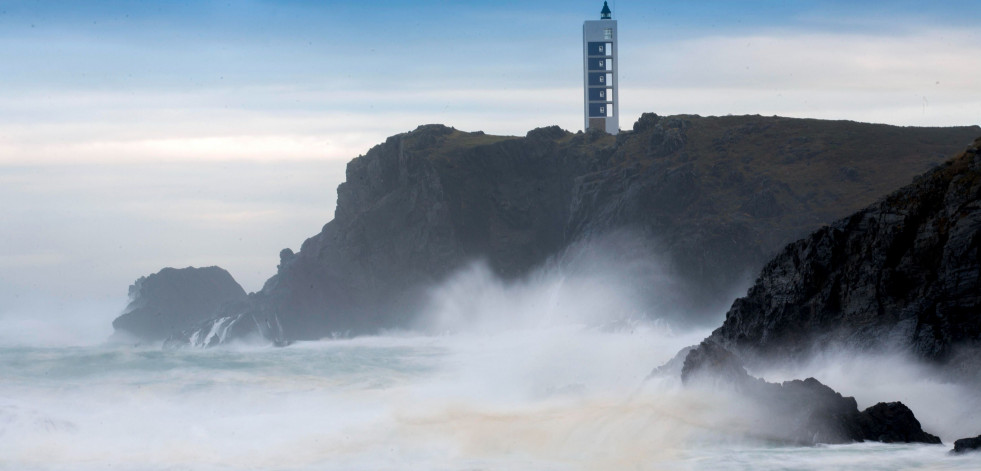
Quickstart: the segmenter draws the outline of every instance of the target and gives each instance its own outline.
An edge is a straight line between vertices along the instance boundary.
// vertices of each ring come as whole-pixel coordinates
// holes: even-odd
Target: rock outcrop
[[[474,260],[484,260],[500,278],[518,279],[546,261],[560,257],[567,247],[619,230],[630,230],[649,244],[648,254],[662,260],[675,284],[671,303],[692,322],[707,325],[729,302],[731,295],[783,245],[831,220],[858,209],[946,158],[981,131],[977,128],[904,128],[848,122],[742,116],[738,117],[658,116],[646,113],[631,131],[612,136],[596,132],[572,134],[555,127],[536,129],[523,138],[469,133],[434,124],[392,137],[349,163],[345,182],[339,186],[335,216],[319,233],[304,242],[299,251],[283,250],[277,273],[250,299],[247,307],[225,317],[250,319],[238,325],[275,326],[285,341],[365,333],[410,325],[425,304],[427,289]],[[652,288],[645,302],[663,302]],[[196,332],[183,332],[174,341],[193,338]],[[214,326],[198,329],[198,339]],[[637,254],[618,254],[627,260]]]
[[[139,278],[129,288],[130,301],[123,314],[113,321],[114,329],[145,341],[160,341],[180,332],[197,326],[202,322],[221,314],[222,309],[239,309],[247,299],[246,293],[227,271],[218,266],[200,268],[188,267],[183,269],[165,268],[157,273]]]
[[[981,435],[976,437],[959,439],[954,442],[954,447],[951,451],[954,453],[981,452]]]
[[[175,349],[189,346],[202,348],[213,347],[233,340],[269,342],[276,346],[286,346],[293,342],[285,336],[278,316],[253,309],[255,304],[247,303],[234,303],[224,305],[217,311],[218,317],[208,319],[190,326],[167,337],[162,345],[166,349]]]
[[[749,434],[766,439],[798,445],[831,444],[870,441],[890,443],[917,443],[940,444],[940,438],[923,431],[920,424],[911,411],[900,402],[879,403],[860,412],[854,397],[845,397],[813,378],[788,381],[779,384],[767,382],[749,375],[738,358],[719,344],[706,340],[687,353],[682,372],[682,381],[688,386],[709,384],[715,390],[723,389],[737,395],[754,409],[757,417],[750,426]]]
[[[766,266],[746,296],[735,301],[724,322],[708,339],[732,350],[751,362],[753,357],[802,358],[815,351],[835,346],[861,350],[901,350],[924,360],[946,364],[960,373],[978,375],[977,352],[981,345],[981,138],[964,152],[873,205],[821,229],[787,247]]]

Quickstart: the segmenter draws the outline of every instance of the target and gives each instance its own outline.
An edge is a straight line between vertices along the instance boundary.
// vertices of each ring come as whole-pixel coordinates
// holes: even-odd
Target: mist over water
[[[868,444],[809,448],[780,447],[744,436],[745,427],[723,393],[682,389],[675,380],[643,381],[652,364],[665,359],[689,338],[648,326],[638,326],[631,331],[607,332],[568,326],[491,334],[408,335],[303,343],[285,349],[243,346],[208,350],[161,351],[107,347],[48,348],[4,348],[0,387],[0,469],[306,469],[449,470],[495,469],[540,470],[671,469],[831,469],[867,465],[869,469],[931,469],[939,465],[952,469],[973,469],[977,461],[945,455],[948,447]]]
[[[639,267],[596,266],[592,271],[557,265],[517,282],[503,282],[478,262],[433,289],[429,314],[415,330],[372,337],[299,343],[283,349],[244,343],[206,350],[167,350],[50,342],[41,346],[3,340],[0,356],[0,469],[86,470],[97,469],[456,470],[771,469],[898,469],[976,469],[975,458],[947,456],[948,446],[860,444],[844,446],[799,448],[776,445],[752,434],[753,422],[724,391],[682,388],[677,378],[646,379],[652,368],[670,359],[681,348],[698,342],[709,332],[644,309],[643,299],[666,287],[630,283]],[[864,369],[855,366],[835,370],[835,361],[815,362],[810,371],[847,395],[857,395],[860,401],[898,400],[893,388],[923,387],[913,369],[885,388],[875,376],[863,381]],[[955,407],[931,419],[911,405],[929,430],[949,440],[968,425],[941,428]],[[925,389],[940,401],[959,399],[960,391],[939,386]],[[795,373],[772,368],[770,377]]]
[[[981,431],[981,396],[977,385],[969,382],[955,382],[948,378],[940,375],[928,365],[899,353],[892,354],[855,352],[839,349],[818,354],[802,362],[769,365],[754,372],[770,381],[782,381],[795,378],[814,377],[846,396],[855,396],[860,410],[880,402],[901,401],[912,410],[925,430],[939,436],[946,443],[952,443],[955,439],[977,436]]]
[[[661,262],[663,250],[654,242],[630,230],[621,230],[574,243],[560,254],[519,280],[505,281],[496,276],[485,262],[477,260],[431,289],[428,309],[416,325],[419,330],[438,333],[455,332],[485,333],[564,325],[582,325],[606,329],[627,328],[634,323],[652,323],[670,329],[709,331],[721,323],[731,299],[711,308],[690,309],[691,287],[681,282],[668,265]],[[745,292],[745,287],[737,287],[732,295]]]
[[[105,347],[47,348],[4,348],[0,376],[0,464],[7,469],[101,469],[108,465],[130,469],[444,469],[471,469],[475,466],[542,463],[561,470],[569,457],[587,458],[608,446],[600,443],[647,428],[649,413],[638,416],[633,413],[658,406],[647,400],[633,403],[630,398],[650,369],[648,361],[623,361],[624,357],[639,359],[662,348],[666,355],[672,347],[654,343],[663,335],[643,327],[628,333],[602,333],[571,327],[486,335],[396,336],[306,343],[283,349],[244,346],[209,350],[162,351]]]
[[[34,298],[18,302],[10,302],[0,307],[0,348],[7,346],[33,346],[56,347],[88,345],[92,346],[102,344],[113,332],[111,321],[125,308],[125,300],[96,302],[90,301],[82,302],[52,299],[40,299]]]

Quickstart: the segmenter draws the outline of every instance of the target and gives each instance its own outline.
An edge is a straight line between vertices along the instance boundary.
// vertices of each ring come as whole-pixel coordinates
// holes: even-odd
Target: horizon
[[[23,319],[35,312],[113,318],[121,312],[129,283],[166,267],[218,265],[228,270],[247,291],[256,291],[274,273],[282,247],[296,248],[331,219],[346,162],[389,137],[434,122],[462,130],[519,136],[534,128],[555,125],[574,133],[582,128],[581,22],[598,18],[602,2],[368,2],[360,4],[290,0],[225,3],[182,1],[156,5],[133,1],[50,3],[0,2],[0,103],[0,176],[4,226],[0,248],[0,320]],[[981,124],[981,94],[975,80],[981,73],[981,33],[970,21],[981,16],[981,5],[971,1],[878,3],[870,1],[644,3],[612,0],[613,18],[619,22],[621,128],[627,131],[643,112],[711,116],[754,115],[853,121],[904,126],[976,126]],[[23,329],[41,326],[24,320]]]

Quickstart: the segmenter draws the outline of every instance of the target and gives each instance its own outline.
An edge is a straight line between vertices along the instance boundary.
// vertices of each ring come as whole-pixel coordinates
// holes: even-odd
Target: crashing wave
[[[208,348],[225,344],[233,340],[238,340],[248,338],[256,338],[271,342],[274,346],[285,346],[292,343],[286,339],[278,316],[274,315],[261,316],[251,312],[244,312],[239,314],[224,316],[209,320],[201,324],[196,328],[180,332],[167,338],[163,344],[164,348],[180,348],[187,347]]]

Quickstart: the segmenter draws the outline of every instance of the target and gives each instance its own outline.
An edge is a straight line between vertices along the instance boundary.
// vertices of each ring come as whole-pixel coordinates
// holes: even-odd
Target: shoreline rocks
[[[879,403],[859,412],[854,397],[845,397],[814,378],[773,383],[749,375],[736,355],[713,341],[705,341],[689,352],[685,358],[681,379],[686,386],[693,387],[707,386],[715,390],[724,389],[745,400],[756,410],[760,420],[754,420],[756,428],[752,434],[796,445],[836,444],[867,441],[876,441],[886,443],[914,443],[941,444],[940,438],[924,431],[911,410],[900,402]]]
[[[976,437],[959,439],[954,442],[954,448],[950,451],[953,453],[981,452],[981,435]]]
[[[129,288],[130,301],[123,313],[113,321],[113,328],[119,333],[132,335],[141,341],[152,342],[162,341],[173,335],[220,314],[222,307],[246,301],[248,297],[244,290],[225,269],[215,266],[198,268],[190,267],[180,269],[165,268],[156,273],[137,279]]]

